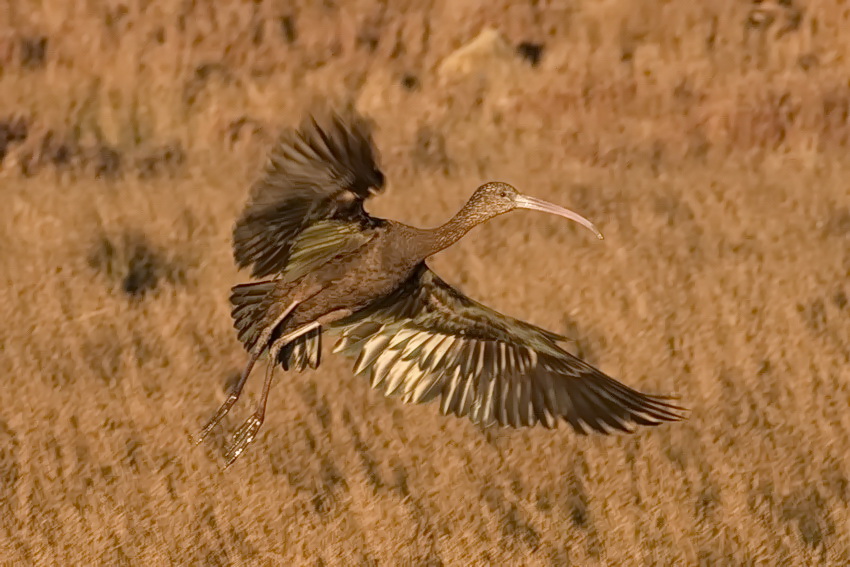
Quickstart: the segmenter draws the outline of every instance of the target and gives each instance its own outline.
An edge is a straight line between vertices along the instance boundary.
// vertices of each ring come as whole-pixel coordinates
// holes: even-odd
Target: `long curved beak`
[[[592,222],[575,212],[540,199],[524,195],[520,195],[515,198],[515,202],[518,208],[521,208],[555,214],[574,221],[580,224],[593,232],[601,241],[604,237]]]

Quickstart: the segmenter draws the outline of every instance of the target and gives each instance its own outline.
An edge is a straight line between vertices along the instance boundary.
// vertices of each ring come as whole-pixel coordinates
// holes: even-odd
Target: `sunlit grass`
[[[846,455],[850,440],[850,171],[847,13],[838,1],[787,8],[742,3],[584,2],[532,8],[508,2],[397,5],[362,0],[285,8],[273,3],[88,2],[43,1],[36,10],[5,1],[0,26],[0,365],[4,380],[0,419],[0,561],[12,564],[370,564],[707,564],[846,565],[850,560],[850,483]],[[482,180],[500,179],[589,216],[607,236],[603,243],[566,222],[519,212],[483,226],[432,263],[436,271],[470,295],[505,312],[576,337],[583,356],[622,381],[645,391],[678,393],[692,419],[629,436],[579,437],[568,431],[478,429],[466,421],[440,416],[436,405],[417,407],[382,398],[350,373],[350,361],[326,355],[318,372],[279,375],[261,436],[232,470],[220,471],[226,437],[251,409],[258,383],[203,447],[188,441],[224,398],[224,386],[246,359],[231,329],[228,287],[247,278],[232,266],[229,232],[277,129],[294,124],[312,103],[325,98],[356,105],[375,120],[389,187],[370,210],[414,224],[432,226],[450,217]],[[439,64],[487,25],[502,31],[509,54],[483,58],[472,73],[453,74]],[[509,52],[523,40],[544,45],[536,66]]]

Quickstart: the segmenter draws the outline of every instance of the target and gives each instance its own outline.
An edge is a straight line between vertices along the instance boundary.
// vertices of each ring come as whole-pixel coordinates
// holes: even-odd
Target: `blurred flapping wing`
[[[352,112],[343,116],[332,114],[320,118],[310,117],[297,129],[284,132],[271,154],[263,176],[252,188],[248,202],[233,231],[233,247],[235,260],[241,269],[252,265],[252,277],[263,278],[284,271],[289,260],[293,242],[301,231],[318,221],[329,220],[357,224],[365,229],[379,222],[364,211],[363,201],[383,188],[385,178],[379,168],[369,125],[364,118]]]

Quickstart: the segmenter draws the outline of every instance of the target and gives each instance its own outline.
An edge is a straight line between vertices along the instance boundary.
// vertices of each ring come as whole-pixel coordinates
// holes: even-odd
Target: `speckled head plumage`
[[[526,209],[558,215],[577,222],[594,233],[600,240],[604,237],[591,221],[573,211],[536,198],[521,194],[517,189],[508,183],[493,181],[484,184],[478,187],[465,206],[467,222],[479,223],[496,216],[518,209]]]

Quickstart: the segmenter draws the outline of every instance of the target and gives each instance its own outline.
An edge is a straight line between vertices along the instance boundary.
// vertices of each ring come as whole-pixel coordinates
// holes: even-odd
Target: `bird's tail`
[[[274,310],[281,312],[288,307],[280,302],[277,297],[273,299],[269,296],[279,282],[273,281],[264,281],[254,283],[240,284],[232,287],[230,300],[233,307],[231,313],[239,340],[249,352],[253,351],[269,325],[280,325],[282,321],[273,322],[279,317],[271,315]],[[278,362],[286,369],[304,370],[309,366],[316,369],[320,362],[321,340],[321,331],[317,329],[296,339],[282,348],[278,355]],[[266,332],[268,341],[274,335]]]

